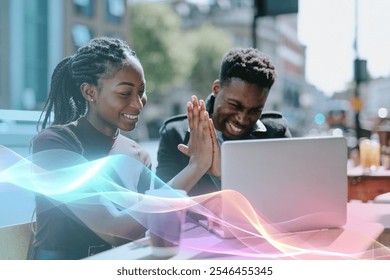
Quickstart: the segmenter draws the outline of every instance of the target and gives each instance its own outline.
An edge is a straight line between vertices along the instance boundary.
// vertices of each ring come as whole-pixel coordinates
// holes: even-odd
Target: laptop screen
[[[347,146],[346,139],[342,137],[325,137],[313,138],[304,137],[300,138],[226,141],[222,144],[222,190],[235,190],[244,195],[259,216],[283,232],[289,232],[313,230],[328,228],[336,228],[344,225],[346,221],[347,189]],[[222,205],[224,219],[229,219],[239,224],[248,221],[240,221],[241,217],[229,212],[229,196],[225,196]]]

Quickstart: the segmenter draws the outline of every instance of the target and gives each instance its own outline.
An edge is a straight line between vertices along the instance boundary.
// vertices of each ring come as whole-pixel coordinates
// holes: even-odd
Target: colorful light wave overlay
[[[201,214],[214,229],[223,229],[228,232],[231,238],[215,243],[210,243],[204,230],[192,236],[184,233],[185,239],[181,241],[181,246],[190,250],[195,250],[207,255],[213,254],[214,258],[230,256],[239,259],[390,259],[390,249],[372,239],[358,222],[339,229],[316,231],[309,231],[298,233],[288,233],[280,231],[280,225],[267,223],[267,219],[255,210],[245,197],[236,191],[228,190],[192,197],[188,197],[173,189],[163,182],[152,172],[138,161],[125,155],[112,155],[93,161],[88,161],[78,154],[64,150],[49,150],[24,158],[4,146],[0,146],[0,193],[20,189],[32,192],[38,197],[43,197],[51,202],[51,207],[65,207],[75,217],[100,236],[114,236],[130,241],[135,237],[126,231],[135,230],[130,225],[138,224],[137,234],[148,231],[174,243],[177,238],[173,231],[171,222],[179,217],[175,214],[184,212]],[[150,183],[147,188],[164,188],[170,193],[163,197],[138,193],[137,186],[140,180]],[[150,223],[152,217],[160,216],[163,223]],[[15,201],[12,211],[24,206]],[[52,211],[49,207],[38,211]],[[356,248],[366,248],[357,252]]]

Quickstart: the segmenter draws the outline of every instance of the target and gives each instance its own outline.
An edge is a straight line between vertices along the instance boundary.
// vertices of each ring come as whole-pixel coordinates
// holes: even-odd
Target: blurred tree
[[[224,30],[210,25],[203,25],[203,27],[186,30],[181,30],[181,20],[179,15],[175,13],[169,4],[161,3],[155,4],[134,4],[129,6],[130,10],[131,24],[130,44],[137,54],[144,68],[147,85],[147,91],[151,93],[148,97],[150,101],[157,100],[163,95],[168,94],[173,90],[184,83],[189,83],[194,93],[203,98],[211,92],[211,86],[213,81],[218,78],[220,63],[223,56],[232,46],[230,39]]]
[[[140,3],[129,5],[130,25],[130,45],[136,52],[143,66],[146,80],[146,89],[148,93],[148,104],[143,117],[147,124],[142,131],[140,127],[136,130],[138,134],[128,136],[139,140],[159,136],[158,131],[162,120],[174,114],[185,111],[185,102],[183,105],[183,99],[174,101],[168,98],[170,93],[178,93],[184,96],[184,101],[194,93],[203,99],[210,93],[212,83],[218,76],[221,59],[231,46],[228,35],[221,29],[211,26],[205,26],[200,28],[182,29],[180,16],[173,10],[171,4],[159,3],[148,4]]]
[[[225,32],[224,30],[215,27],[211,25],[205,25],[198,29],[194,29],[186,35],[190,38],[186,41],[190,43],[193,49],[192,53],[194,57],[189,77],[189,81],[194,92],[200,97],[205,98],[211,91],[214,80],[219,78],[219,71],[221,62],[223,57],[232,46],[229,36]]]
[[[186,44],[181,36],[180,22],[180,18],[171,8],[169,4],[160,3],[158,4],[136,4],[128,6],[130,10],[131,24],[130,45],[136,52],[143,66],[147,83],[147,92],[153,93],[148,96],[151,100],[158,99],[159,94],[164,94],[177,85],[183,82],[188,75],[191,57],[190,53],[186,50]]]

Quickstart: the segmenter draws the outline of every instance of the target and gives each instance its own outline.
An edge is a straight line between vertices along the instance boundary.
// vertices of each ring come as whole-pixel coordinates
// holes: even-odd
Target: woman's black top
[[[41,250],[51,252],[55,252],[54,257],[59,256],[63,259],[78,259],[86,257],[91,253],[91,248],[102,248],[107,249],[112,246],[102,239],[75,216],[65,205],[58,202],[47,196],[36,194],[36,218],[37,230],[33,246],[35,250]],[[91,161],[101,158],[113,153],[122,153],[134,157],[147,167],[151,169],[151,161],[149,155],[134,141],[120,134],[116,137],[112,138],[103,134],[92,126],[85,117],[67,125],[58,125],[47,128],[38,134],[32,141],[32,153],[34,154],[52,149],[60,149],[74,152],[83,156],[86,160]],[[139,192],[143,192],[149,188],[150,178],[145,174],[141,174],[137,187]]]

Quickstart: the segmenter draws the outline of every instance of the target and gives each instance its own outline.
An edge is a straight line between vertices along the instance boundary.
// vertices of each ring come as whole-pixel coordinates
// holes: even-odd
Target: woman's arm
[[[131,207],[123,210],[118,209],[112,202],[112,201],[99,194],[94,197],[90,197],[67,204],[68,209],[90,229],[107,242],[115,246],[117,246],[137,239],[143,237],[146,230],[146,215],[130,211]]]

